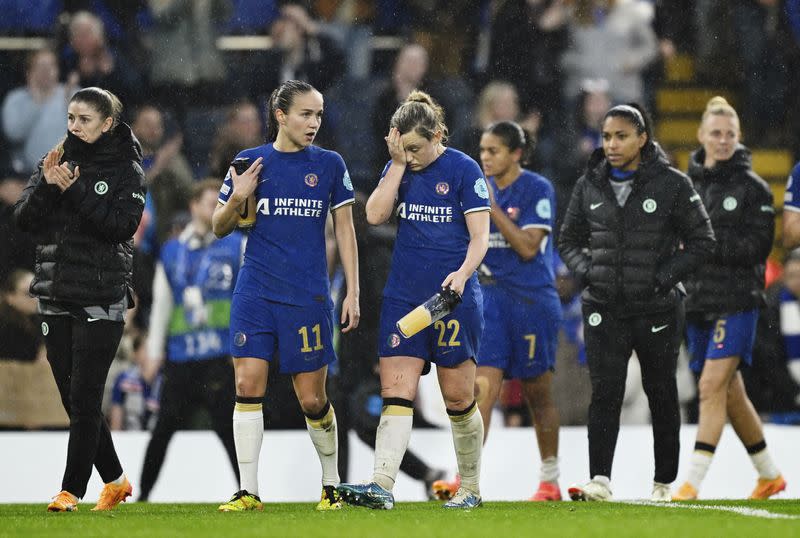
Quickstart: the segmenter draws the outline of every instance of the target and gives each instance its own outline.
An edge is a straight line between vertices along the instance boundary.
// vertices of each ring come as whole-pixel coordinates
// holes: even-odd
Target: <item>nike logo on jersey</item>
[[[663,330],[669,326],[668,323],[667,325],[657,326],[652,326],[651,328],[651,332],[653,333],[657,333]]]
[[[87,318],[87,322],[91,323],[92,322],[98,321],[100,319],[98,318]]]
[[[590,210],[592,210],[592,211],[596,209],[604,204],[604,202],[599,202],[601,203],[596,203],[590,204]]]

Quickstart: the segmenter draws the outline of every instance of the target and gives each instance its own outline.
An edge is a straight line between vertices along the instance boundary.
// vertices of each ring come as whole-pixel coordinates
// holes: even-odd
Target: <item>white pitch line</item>
[[[640,505],[664,508],[674,508],[696,510],[711,510],[729,512],[748,517],[752,517],[768,519],[782,519],[795,520],[800,519],[800,516],[795,515],[771,512],[767,510],[735,506],[716,505],[694,504],[671,502],[637,501],[622,502],[626,504]]]

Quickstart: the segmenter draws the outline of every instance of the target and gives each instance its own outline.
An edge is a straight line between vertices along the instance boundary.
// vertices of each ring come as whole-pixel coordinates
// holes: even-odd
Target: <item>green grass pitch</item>
[[[113,512],[95,513],[90,511],[92,503],[82,504],[78,512],[49,514],[45,510],[46,504],[0,504],[0,537],[60,536],[81,538],[98,537],[130,538],[187,536],[191,537],[270,538],[285,537],[456,538],[480,537],[501,538],[520,536],[535,538],[557,537],[562,538],[598,536],[611,538],[632,537],[704,537],[788,538],[800,536],[800,500],[775,500],[771,501],[707,501],[666,507],[616,503],[550,503],[488,502],[482,507],[468,512],[444,510],[438,503],[399,503],[392,511],[377,511],[347,506],[339,512],[315,512],[313,503],[268,503],[263,512],[218,514],[215,504],[123,504]],[[742,509],[748,516],[726,510]]]

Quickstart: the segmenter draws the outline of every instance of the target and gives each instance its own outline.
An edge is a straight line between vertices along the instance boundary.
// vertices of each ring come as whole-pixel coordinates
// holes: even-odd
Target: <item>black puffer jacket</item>
[[[712,169],[704,169],[705,152],[701,148],[691,156],[688,172],[708,212],[717,242],[713,256],[702,264],[686,283],[688,295],[686,305],[688,315],[696,317],[716,318],[722,315],[757,308],[763,305],[765,263],[774,241],[774,218],[773,197],[767,183],[753,172],[750,152],[745,146],[739,146],[730,160],[719,163]]]
[[[609,179],[610,168],[600,148],[591,156],[586,173],[575,186],[560,234],[559,247],[562,259],[585,287],[582,297],[584,303],[602,305],[615,310],[623,317],[670,310],[681,299],[678,284],[713,252],[714,237],[708,217],[700,199],[687,177],[669,165],[665,155],[657,146],[648,145],[643,152],[643,159],[634,177],[631,192],[624,207],[620,207]]]
[[[121,123],[112,131],[103,135],[94,144],[88,144],[69,133],[63,144],[64,153],[61,161],[73,161],[79,166],[79,178],[62,194],[58,187],[45,182],[41,163],[29,181],[14,209],[15,220],[19,228],[33,233],[37,241],[35,275],[30,292],[42,299],[81,306],[108,305],[121,301],[129,289],[132,274],[133,238],[144,208],[145,192],[141,147],[128,126]]]

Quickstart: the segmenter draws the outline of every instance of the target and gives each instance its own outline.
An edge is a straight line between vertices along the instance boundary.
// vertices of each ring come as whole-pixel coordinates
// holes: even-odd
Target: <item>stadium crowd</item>
[[[550,179],[555,189],[555,240],[574,187],[593,151],[601,145],[601,122],[612,105],[637,101],[654,112],[664,64],[679,55],[693,55],[697,81],[739,95],[739,110],[749,146],[787,147],[800,159],[800,0],[479,0],[455,3],[447,0],[210,0],[202,3],[173,0],[48,0],[35,3],[0,0],[0,98],[2,105],[0,144],[0,361],[43,361],[43,346],[28,288],[34,267],[34,238],[14,226],[11,209],[43,156],[62,139],[69,98],[82,87],[98,86],[114,92],[125,106],[122,117],[141,144],[147,187],[145,210],[135,238],[134,279],[137,307],[128,320],[109,378],[104,406],[113,429],[152,429],[157,423],[161,377],[152,365],[156,349],[146,344],[153,319],[166,324],[150,306],[159,303],[159,272],[167,242],[188,232],[200,182],[223,179],[235,155],[264,141],[266,102],[273,89],[290,78],[308,81],[325,95],[325,116],[316,142],[343,155],[357,193],[354,213],[362,261],[362,332],[376,340],[377,305],[387,273],[394,235],[393,223],[367,229],[363,203],[376,185],[388,156],[382,143],[392,114],[414,89],[426,90],[443,106],[451,132],[449,144],[479,161],[481,133],[496,121],[517,121],[536,142],[530,169]],[[753,364],[741,371],[751,400],[764,421],[800,423],[800,351],[792,328],[800,295],[800,253],[775,251],[756,335]],[[586,424],[591,389],[584,351],[579,283],[555,255],[556,285],[562,308],[553,391],[563,425]],[[353,400],[340,405],[340,423],[347,407],[359,410],[374,392],[375,376],[363,347],[338,337],[340,366],[331,368],[331,399]],[[306,428],[289,379],[271,373],[264,411],[266,428]],[[507,426],[532,424],[519,381],[505,381],[497,406]],[[649,423],[647,399],[638,383],[638,363],[631,360],[621,423]],[[682,351],[678,376],[683,422],[697,421],[697,385]],[[343,270],[331,246],[329,270],[334,297],[343,292]],[[212,429],[212,414],[199,412],[183,427]],[[418,475],[428,484],[442,473],[425,467]],[[3,46],[3,37],[18,38],[24,47]],[[63,427],[63,420],[55,416],[40,427]],[[0,429],[26,428],[24,423],[0,423]]]

